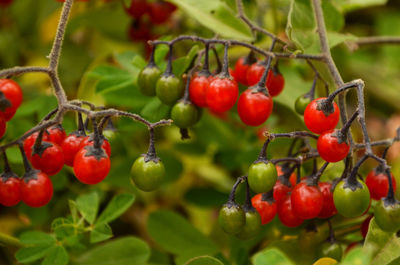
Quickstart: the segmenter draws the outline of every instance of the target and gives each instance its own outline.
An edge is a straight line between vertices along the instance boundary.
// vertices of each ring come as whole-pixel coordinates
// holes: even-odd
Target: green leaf
[[[363,248],[369,252],[374,256],[387,244],[387,242],[394,238],[394,233],[384,232],[386,231],[381,230],[379,226],[375,223],[375,218],[372,218],[369,225],[368,233],[365,240]]]
[[[51,245],[43,245],[41,246],[31,247],[19,249],[16,253],[15,256],[19,263],[26,263],[38,260],[44,257],[53,246]]]
[[[121,238],[96,247],[88,251],[84,254],[77,258],[76,264],[83,265],[131,265],[133,264],[138,265],[142,265],[146,264],[150,256],[150,249],[148,245],[143,241],[137,238],[133,237],[124,237],[126,238]]]
[[[108,65],[100,65],[94,68],[86,74],[89,77],[100,79],[107,77],[113,76],[114,77],[123,77],[131,74],[125,70],[114,66]]]
[[[279,265],[290,265],[294,264],[286,255],[279,250],[274,248],[270,248],[272,249],[267,249],[257,253],[252,257],[253,264],[256,265],[272,264]]]
[[[93,243],[97,243],[108,239],[112,237],[113,236],[111,228],[107,223],[103,223],[105,224],[96,224],[90,234],[90,242]]]
[[[336,6],[345,12],[347,12],[355,10],[369,7],[373,6],[384,5],[387,3],[387,0],[335,0],[332,2],[334,2]]]
[[[223,193],[211,188],[206,188],[194,187],[196,188],[189,189],[184,196],[185,200],[189,202],[194,204],[199,207],[206,207],[204,208],[213,207],[218,207],[226,202],[227,194]]]
[[[212,255],[218,252],[218,249],[214,242],[213,242],[192,226],[186,219],[175,213],[168,211],[157,211],[150,214],[147,225],[149,234],[156,243],[169,252],[176,254],[185,254],[189,252],[194,256],[205,255]]]
[[[96,192],[90,192],[92,193],[85,194],[78,197],[76,201],[77,207],[81,215],[91,224],[93,224],[96,218],[96,217],[98,210],[99,204],[99,200],[98,196]]]
[[[75,201],[71,200],[68,201],[68,202],[71,214],[72,219],[75,224],[78,220],[78,211],[77,206]]]
[[[170,107],[166,105],[164,105],[157,97],[155,98],[154,98],[145,105],[141,112],[141,115],[145,118],[153,122],[157,121],[166,117],[169,111]]]
[[[26,245],[51,245],[56,243],[56,240],[50,235],[46,233],[38,231],[28,231],[30,232],[25,232],[19,236],[21,243],[22,243]]]
[[[64,247],[60,246],[55,246],[54,248],[50,249],[43,261],[42,264],[43,265],[67,265],[69,260],[69,257],[67,252]]]
[[[132,73],[135,77],[140,71],[146,64],[143,58],[135,52],[133,51],[124,51],[126,52],[119,53],[114,56],[117,62],[125,69]],[[132,62],[135,61],[135,64]]]
[[[185,265],[223,265],[223,263],[217,259],[213,257],[209,256],[202,256],[200,257],[196,257],[188,261]]]
[[[371,265],[384,265],[389,264],[394,261],[400,257],[400,251],[399,253],[400,245],[400,239],[393,235],[392,239],[387,242],[386,244],[378,253],[373,259]]]
[[[116,219],[126,211],[133,203],[136,197],[132,194],[125,193],[127,194],[119,194],[112,198],[112,199],[109,203],[105,209],[100,215],[96,223],[99,224],[104,223],[108,223]]]
[[[177,5],[192,18],[196,19],[199,23],[225,38],[230,38],[251,41],[252,37],[251,33],[247,26],[237,17],[235,11],[230,8],[223,0],[204,0],[200,1],[196,0],[169,0]]]
[[[186,56],[180,58],[173,61],[173,68],[175,75],[179,77],[180,76],[189,68],[193,60],[197,54],[200,46],[196,45],[192,47]]]
[[[130,73],[129,75],[121,76],[111,76],[102,78],[97,84],[96,87],[96,92],[99,93],[108,93],[117,91],[133,84],[134,82],[134,78]]]
[[[371,257],[369,253],[363,250],[363,248],[359,247],[355,247],[357,248],[352,249],[344,258],[340,264],[343,265],[355,265],[353,264],[362,265],[370,265],[371,263]]]
[[[313,9],[311,4],[311,0],[292,0],[288,17],[288,21],[286,29],[286,32],[290,40],[294,42],[299,49],[306,53],[320,53],[320,44],[319,37],[317,33],[317,26],[314,17]],[[337,33],[344,27],[344,17],[334,5],[329,1],[322,1],[322,6],[328,37],[329,47],[333,47],[345,41],[354,39],[355,37],[349,34],[345,34]]]
[[[58,218],[54,219],[51,225],[51,228],[54,233],[55,233],[57,239],[59,240],[63,240],[66,238],[73,236],[75,233],[75,227],[74,223],[70,220],[66,218]]]

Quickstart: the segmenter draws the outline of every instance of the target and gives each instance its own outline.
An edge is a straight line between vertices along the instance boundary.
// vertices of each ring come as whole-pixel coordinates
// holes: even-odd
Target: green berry
[[[137,159],[132,166],[131,171],[132,179],[136,186],[140,189],[144,191],[152,191],[158,188],[162,182],[165,174],[165,169],[163,164],[160,160],[156,162],[152,160],[145,162],[145,156],[142,156]]]
[[[271,162],[265,161],[254,163],[250,166],[248,173],[248,180],[250,188],[256,193],[263,193],[267,192],[271,190],[275,184],[277,180],[277,172],[275,166]]]
[[[380,200],[376,206],[375,207],[374,211],[375,221],[382,230],[389,232],[395,232],[399,230],[400,230],[400,204],[397,202],[389,203],[385,203],[385,200]]]
[[[180,98],[181,98],[184,91],[184,88],[182,83],[180,79],[173,75],[162,75],[158,80],[156,86],[156,94],[158,98],[159,98],[161,102],[167,105],[172,105]]]
[[[141,93],[144,95],[149,96],[155,96],[156,94],[156,85],[159,78],[161,74],[161,70],[155,65],[149,65],[142,69],[138,76],[137,82]]]
[[[190,102],[180,101],[172,108],[171,117],[174,122],[174,124],[180,128],[188,128],[194,125],[198,120],[199,112],[196,106]]]
[[[259,214],[255,209],[251,207],[251,209],[245,210],[245,224],[243,228],[238,235],[239,238],[244,239],[249,239],[257,235],[259,232],[261,228],[262,223],[261,222],[261,218]]]
[[[246,221],[245,214],[241,206],[233,202],[229,202],[223,206],[220,210],[218,220],[219,224],[223,230],[227,233],[232,235],[237,234],[242,230],[244,226]]]

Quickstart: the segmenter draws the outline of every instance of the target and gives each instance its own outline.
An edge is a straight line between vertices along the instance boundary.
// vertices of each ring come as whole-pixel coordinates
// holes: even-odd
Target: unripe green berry
[[[144,95],[149,96],[155,96],[156,94],[156,85],[159,78],[161,74],[161,70],[155,65],[150,65],[142,69],[138,76],[137,82],[141,93]]]
[[[144,191],[152,191],[158,188],[162,182],[165,174],[165,169],[163,163],[160,161],[156,162],[152,160],[145,162],[145,158],[146,157],[142,156],[137,159],[132,166],[131,171],[132,180],[138,188]]]
[[[219,224],[221,227],[226,233],[234,235],[239,233],[243,228],[245,224],[246,219],[245,218],[245,214],[243,210],[240,205],[237,204],[232,202],[229,202],[223,206],[220,210],[218,220]]]
[[[187,102],[181,101],[174,105],[171,112],[171,117],[174,122],[174,124],[180,128],[188,128],[196,124],[199,119],[198,116],[199,116],[199,112],[196,106],[190,102]]]
[[[274,186],[277,180],[277,172],[275,166],[271,162],[265,161],[260,161],[262,162],[257,162],[251,165],[248,172],[248,182],[251,189],[256,193],[264,193],[270,191]]]

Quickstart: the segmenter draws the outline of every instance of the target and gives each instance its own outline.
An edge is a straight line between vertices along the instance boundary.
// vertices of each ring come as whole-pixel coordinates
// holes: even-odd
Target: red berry
[[[365,238],[367,234],[369,229],[369,225],[372,218],[373,217],[375,216],[371,215],[367,217],[362,223],[360,229],[361,233],[363,237],[364,238]]]
[[[151,28],[149,24],[144,22],[140,20],[136,20],[132,22],[129,28],[128,33],[130,39],[135,42],[146,41],[152,39],[153,37],[150,30]]]
[[[250,86],[256,85],[260,80],[265,70],[266,64],[265,66],[265,62],[257,62],[253,64],[252,64],[247,71],[246,80],[247,78],[247,84]],[[267,80],[271,71],[270,69],[270,72],[268,73]]]
[[[129,14],[127,15],[129,15],[138,20],[139,19],[145,14],[149,12],[149,5],[146,0],[132,0],[130,6],[124,10]]]
[[[389,190],[389,184],[387,175],[385,173],[375,169],[370,172],[367,176],[365,182],[370,192],[371,198],[376,200],[380,200],[381,198],[386,197]],[[393,189],[396,190],[396,181],[393,175],[391,173],[391,177],[393,185]]]
[[[21,184],[21,180],[16,175],[11,172],[7,172],[12,174],[15,176],[8,176],[6,177],[3,175],[8,173],[6,172],[1,176],[0,177],[0,203],[6,206],[11,207],[9,206],[14,206],[20,202],[21,198],[21,194],[20,190]]]
[[[321,108],[321,104],[325,98],[317,98],[310,102],[310,104],[306,108],[304,112],[304,120],[305,124],[309,130],[315,133],[320,134],[326,131],[331,130],[335,128],[339,120],[340,112],[337,104],[333,101],[333,112],[327,115],[323,112]]]
[[[336,214],[337,212],[333,199],[333,193],[331,189],[332,188],[332,184],[328,182],[319,182],[318,185],[322,193],[323,197],[323,203],[322,208],[320,212],[317,217],[320,218],[328,218]]]
[[[8,79],[0,79],[0,92],[2,92],[6,100],[1,100],[0,103],[0,114],[3,115],[6,121],[10,120],[14,115],[18,108],[21,104],[23,99],[23,95],[22,91],[20,87],[15,81]],[[0,94],[0,99],[2,98]]]
[[[248,86],[249,85],[247,81],[247,72],[251,65],[251,64],[246,63],[246,61],[247,57],[242,57],[238,59],[235,65],[234,71],[232,73],[233,77],[235,78],[236,82],[240,83],[246,86]]]
[[[110,157],[111,155],[111,146],[108,140],[103,136],[102,137],[101,141],[102,143],[101,147],[105,150],[107,155]],[[94,138],[93,134],[88,135],[90,136],[85,137],[82,141],[79,149],[85,148],[83,147],[90,145],[92,146],[94,143],[93,136]]]
[[[4,135],[6,131],[7,126],[6,121],[3,117],[0,116],[0,137],[1,139]]]
[[[200,73],[198,73],[191,79],[189,88],[190,98],[193,103],[199,107],[207,107],[206,98],[207,90],[211,81],[212,81],[214,77],[210,75],[210,76]]]
[[[217,112],[224,112],[230,110],[234,106],[238,96],[239,92],[237,83],[233,79],[224,77],[216,77],[210,84],[206,96],[206,101],[208,106],[212,111]]]
[[[75,156],[73,168],[75,175],[80,182],[87,184],[96,184],[102,181],[108,175],[110,168],[110,160],[103,148],[97,149],[93,146],[89,145],[81,149]]]
[[[26,204],[31,207],[41,207],[47,204],[51,200],[53,193],[53,185],[50,179],[46,174],[40,171],[34,170],[29,173],[29,177],[22,180],[21,183],[21,195],[22,201]]]
[[[27,137],[24,141],[23,147],[26,155],[29,160],[31,160],[32,148],[35,142],[37,137],[38,137],[39,132],[36,132]],[[43,134],[42,141],[48,141],[48,135],[46,132]]]
[[[6,7],[12,3],[14,1],[12,0],[0,0],[0,6],[5,7]]]
[[[50,176],[57,174],[62,168],[64,164],[64,158],[63,149],[58,145],[54,143],[47,142],[43,142],[39,148],[38,153],[32,152],[31,162],[33,167],[40,170]]]
[[[257,210],[261,217],[261,220],[263,225],[269,223],[275,216],[277,212],[277,205],[275,201],[271,200],[264,200],[263,198],[263,194],[256,194],[252,199],[252,206]]]
[[[321,158],[328,162],[337,162],[343,160],[347,155],[349,151],[350,147],[346,141],[342,141],[340,134],[341,134],[339,130],[330,130],[326,131],[319,136],[317,143],[317,148],[319,155],[320,153]]]
[[[66,133],[62,126],[60,125],[56,125],[58,126],[53,126],[48,129],[47,128],[48,136],[48,140],[60,146],[61,146],[63,142],[66,137]]]
[[[279,71],[275,70],[269,72],[267,78],[266,85],[268,89],[269,93],[272,97],[279,95],[282,91],[284,87],[285,81],[283,76]]]
[[[278,202],[285,198],[285,197],[288,193],[292,191],[293,187],[288,186],[284,184],[278,179],[275,185],[274,184],[273,192],[273,196],[275,201]]]
[[[252,126],[258,126],[265,122],[271,114],[273,106],[273,102],[271,97],[262,92],[258,91],[255,89],[248,89],[242,93],[239,98],[238,103],[237,110],[238,108],[238,113],[243,123]]]
[[[304,220],[300,218],[293,210],[291,199],[291,197],[288,193],[282,200],[278,201],[277,212],[280,220],[285,226],[292,227],[296,227],[302,224]]]
[[[65,138],[61,146],[64,154],[64,163],[69,166],[73,166],[74,159],[76,154],[80,149],[80,145],[82,141],[86,138],[86,136],[78,133],[74,132]]]
[[[294,187],[297,183],[297,174],[294,172],[293,171],[289,177],[289,180],[290,184]],[[287,168],[283,168],[282,166],[278,165],[276,165],[277,172],[278,176],[280,176],[284,174],[285,172],[283,171],[289,169]]]
[[[149,4],[150,8],[150,19],[153,24],[162,24],[166,22],[170,17],[172,12],[175,10],[171,8],[171,5],[168,5],[166,2],[158,1]]]
[[[299,218],[306,219],[311,219],[317,217],[321,210],[323,205],[323,196],[318,186],[308,185],[305,180],[304,182],[301,182],[295,186],[291,194],[291,200],[293,211],[297,214]]]

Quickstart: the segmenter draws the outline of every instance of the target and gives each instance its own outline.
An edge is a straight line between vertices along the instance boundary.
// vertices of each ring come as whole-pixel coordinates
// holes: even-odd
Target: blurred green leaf
[[[66,218],[61,218],[61,217],[53,220],[51,227],[52,230],[55,234],[57,239],[59,240],[63,240],[67,238],[75,235],[75,228],[76,230],[74,223],[70,220]]]
[[[184,264],[187,265],[223,265],[223,263],[217,259],[213,257],[209,256],[200,256],[202,257],[197,257],[190,260],[186,263]]]
[[[149,217],[147,226],[149,234],[156,243],[166,250],[174,254],[185,254],[189,253],[195,256],[210,254],[215,254],[218,250],[217,246],[204,235],[192,226],[186,219],[175,213],[164,210],[151,213]]]
[[[173,3],[177,5],[191,17],[197,20],[201,24],[218,34],[224,37],[250,41],[252,40],[251,32],[245,24],[238,18],[233,10],[224,2],[220,0],[204,0],[200,1],[194,0],[169,0]]]
[[[48,253],[44,259],[42,263],[42,265],[67,265],[69,260],[69,257],[67,252],[64,247],[60,246],[56,246],[51,249],[50,249]]]
[[[113,235],[111,228],[107,223],[101,223],[99,224],[95,224],[94,228],[93,229],[90,233],[90,242],[93,243],[97,243],[108,239],[112,237]]]
[[[199,49],[199,47],[198,45],[194,45],[190,50],[187,55],[178,59],[175,59],[173,62],[173,70],[176,76],[180,76],[190,67],[192,62],[197,54]]]
[[[28,245],[51,245],[56,243],[56,240],[50,235],[46,233],[38,231],[27,231],[29,232],[25,232],[19,237],[21,242],[22,243]]]
[[[394,239],[395,237],[394,233],[386,232],[380,229],[380,227],[376,224],[375,219],[376,218],[372,218],[370,222],[368,231],[364,244],[364,250],[366,250],[370,252],[373,257],[390,241]]]
[[[98,210],[99,205],[99,201],[98,194],[95,192],[90,192],[92,193],[85,194],[78,197],[76,201],[77,207],[81,215],[91,224],[93,224],[96,218]]]
[[[293,265],[294,263],[286,257],[286,255],[277,249],[273,248],[271,249],[267,249],[257,253],[252,257],[253,264],[256,265],[272,264],[277,265]]]
[[[343,265],[355,265],[353,264],[362,265],[370,265],[371,263],[371,257],[369,253],[365,251],[360,247],[357,247],[353,249],[345,256],[340,264]]]
[[[166,117],[169,112],[170,108],[169,106],[165,105],[156,97],[156,98],[151,99],[144,107],[141,112],[141,115],[145,118],[153,122],[157,121]]]
[[[75,264],[84,265],[133,265],[131,264],[140,265],[145,265],[150,256],[150,249],[147,244],[143,241],[137,238],[133,237],[126,237],[111,241],[105,244],[96,247],[88,251],[81,256],[77,258]]]
[[[125,193],[127,194],[119,194],[115,196],[114,196],[105,209],[100,215],[95,224],[99,224],[108,223],[116,219],[126,211],[133,203],[135,199],[135,197],[133,194],[129,194]]]
[[[373,6],[383,5],[387,3],[387,0],[335,0],[333,1],[335,5],[345,12],[347,12],[359,9],[366,8]]]
[[[26,263],[38,260],[44,257],[53,247],[52,245],[41,245],[41,246],[22,248],[17,251],[15,255],[16,259],[21,263]]]
[[[186,192],[184,196],[186,201],[187,201],[196,205],[196,206],[209,208],[210,207],[218,207],[226,202],[228,195],[228,194],[220,192],[212,188],[205,188],[195,187],[190,189]]]
[[[288,16],[288,21],[286,29],[286,33],[291,40],[296,43],[297,47],[306,53],[320,53],[320,46],[319,37],[316,33],[316,25],[310,0],[292,0],[290,10]],[[344,26],[344,18],[343,16],[330,1],[322,1],[322,6],[328,37],[329,45],[331,48],[341,43],[346,40],[350,40],[355,39],[353,35],[337,33]]]

